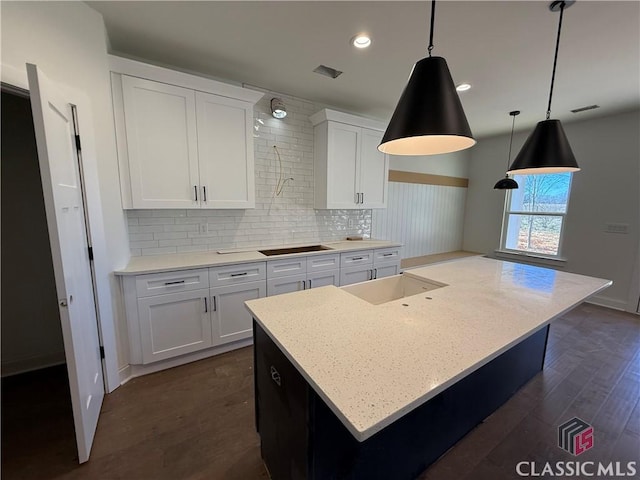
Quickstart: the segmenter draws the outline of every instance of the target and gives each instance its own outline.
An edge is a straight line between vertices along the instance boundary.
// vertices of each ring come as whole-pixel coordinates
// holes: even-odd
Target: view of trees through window
[[[513,176],[519,185],[518,189],[510,190],[505,213],[505,229],[503,233],[503,248],[508,249],[554,256],[559,254],[561,234],[567,209],[571,180],[571,173],[520,175]]]

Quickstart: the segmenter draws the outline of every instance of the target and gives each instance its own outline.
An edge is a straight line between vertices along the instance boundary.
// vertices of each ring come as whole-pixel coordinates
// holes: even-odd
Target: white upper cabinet
[[[255,204],[254,165],[253,157],[252,105],[246,102],[200,92],[196,92],[196,103],[198,142],[197,140],[200,169],[201,205],[207,208],[253,208]]]
[[[347,209],[386,208],[389,163],[388,156],[378,151],[377,148],[383,135],[384,125],[379,122],[326,109],[312,115],[311,120],[314,125],[314,159],[315,209]]]
[[[196,108],[194,91],[183,88],[129,76],[122,76],[122,88],[124,103],[124,112],[133,208],[189,208],[197,206],[196,194],[199,183],[198,155],[196,125]]]
[[[253,106],[264,94],[240,87],[116,57],[111,57],[112,87],[123,209],[183,208],[255,208],[254,154],[252,129],[253,117]]]

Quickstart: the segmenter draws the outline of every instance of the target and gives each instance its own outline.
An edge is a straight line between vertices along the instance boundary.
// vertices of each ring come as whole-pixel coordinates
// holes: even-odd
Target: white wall
[[[126,350],[121,350],[116,359],[113,320],[119,308],[118,284],[110,272],[127,264],[129,256],[125,217],[121,207],[110,90],[105,27],[101,15],[82,2],[3,2],[1,15],[2,79],[11,83],[26,83],[25,62],[36,63],[50,79],[82,94],[76,96],[83,139],[83,160],[85,167],[88,201],[95,255],[95,263],[98,285],[98,302],[103,326],[102,333],[111,374],[117,365],[127,365]],[[117,373],[108,377],[110,389],[115,387]]]
[[[427,156],[390,156],[390,169],[395,170],[422,173],[463,178],[468,178],[469,172],[469,164],[471,156],[471,150],[467,149],[457,152],[446,154]]]
[[[391,240],[404,244],[402,258],[409,258],[458,250],[462,248],[464,213],[467,188],[450,186],[389,182],[387,209],[373,209],[372,222],[372,237]],[[467,178],[469,170],[470,150],[465,150],[448,154],[429,156],[390,156],[390,169],[394,170],[452,177]]]
[[[640,292],[632,292],[634,260],[637,254],[640,240],[640,180],[640,112],[636,111],[607,117],[563,124],[576,158],[582,170],[574,174],[564,236],[563,254],[567,259],[565,271],[612,279],[615,284],[594,299],[603,304],[635,312],[635,305],[630,299],[637,301]],[[464,249],[482,252],[493,252],[499,245],[505,192],[492,189],[495,182],[504,175],[509,141],[508,134],[481,140],[471,151],[470,174],[464,228]],[[604,229],[607,223],[625,223],[630,226],[627,235],[606,233]],[[529,132],[519,132],[514,137],[513,152],[518,152]]]
[[[343,240],[346,236],[358,234],[369,237],[371,233],[371,210],[314,210],[313,155],[313,127],[308,117],[321,109],[312,102],[279,93],[267,92],[254,108],[254,140],[256,208],[247,210],[131,210],[127,212],[131,255],[145,255],[201,251],[260,246],[267,246],[337,240]],[[273,97],[281,98],[285,103],[289,115],[281,120],[273,118],[270,109],[270,102]],[[286,183],[280,196],[274,195],[280,169],[273,145],[278,147],[282,163],[283,178],[294,178]],[[208,233],[199,233],[200,224],[207,225]]]

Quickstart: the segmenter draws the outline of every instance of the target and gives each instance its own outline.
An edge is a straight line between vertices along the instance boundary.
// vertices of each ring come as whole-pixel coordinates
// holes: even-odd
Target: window
[[[502,250],[520,252],[546,256],[556,257],[560,255],[562,235],[567,208],[572,177],[570,173],[558,173],[555,174],[517,175],[513,176],[519,185],[518,189],[509,190],[506,198],[501,245]]]

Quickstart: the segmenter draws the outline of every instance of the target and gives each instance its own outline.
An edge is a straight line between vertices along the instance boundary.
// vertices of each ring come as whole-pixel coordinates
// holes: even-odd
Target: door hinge
[[[79,135],[75,135],[75,141],[76,149],[79,151],[81,151],[81,142],[80,137]]]
[[[88,247],[88,252],[89,260],[92,261],[94,260],[93,248],[92,247]]]
[[[105,359],[105,351],[103,346],[100,346],[99,349],[100,357],[101,359]]]

